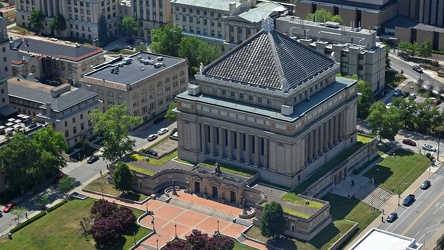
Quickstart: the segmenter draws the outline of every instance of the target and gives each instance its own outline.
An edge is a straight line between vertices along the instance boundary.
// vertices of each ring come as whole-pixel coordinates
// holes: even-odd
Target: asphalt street
[[[440,184],[444,182],[444,170],[440,167],[429,179],[433,185],[425,191],[419,188],[413,193],[416,199],[412,205],[408,206],[403,206],[402,203],[405,197],[401,197],[399,200],[401,206],[395,211],[385,211],[387,215],[392,212],[396,212],[399,218],[392,223],[383,223],[380,227],[380,229],[406,236],[414,238],[420,243],[424,244],[433,234],[440,227],[443,220],[444,210],[444,186]]]

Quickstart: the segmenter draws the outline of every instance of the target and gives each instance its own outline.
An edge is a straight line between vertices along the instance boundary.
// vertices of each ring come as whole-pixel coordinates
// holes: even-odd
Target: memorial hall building
[[[263,29],[209,65],[201,66],[200,73],[196,75],[196,83],[189,86],[188,90],[177,96],[177,117],[179,137],[178,158],[193,162],[200,162],[210,160],[259,172],[262,180],[289,187],[295,187],[322,166],[356,142],[357,100],[357,81],[336,76],[339,66],[334,59],[300,43],[275,30],[272,18],[266,18],[263,22]]]

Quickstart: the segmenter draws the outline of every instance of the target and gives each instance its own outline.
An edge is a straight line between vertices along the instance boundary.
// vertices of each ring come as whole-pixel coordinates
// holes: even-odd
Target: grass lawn
[[[390,70],[385,72],[385,83],[391,87],[395,88],[407,78],[403,75],[394,70]]]
[[[255,250],[256,248],[246,245],[243,244],[234,239],[233,238],[234,244],[235,242],[233,250]]]
[[[324,205],[323,203],[312,200],[308,200],[299,196],[288,196],[282,199],[302,206],[312,207],[311,208],[319,209],[323,207]],[[308,205],[304,202],[309,201]]]
[[[78,222],[90,215],[90,209],[95,200],[89,198],[85,200],[73,200],[69,202],[36,221],[13,234],[13,240],[10,240],[6,237],[0,240],[1,249],[9,250],[10,249],[44,249],[48,250],[55,249],[81,249],[85,250],[90,249],[96,249],[94,245],[94,240],[90,237],[85,238],[81,233],[81,228]],[[133,244],[133,235],[124,235],[118,243],[111,248],[106,249],[129,249]],[[150,233],[150,230],[142,228],[137,228],[135,232],[135,240],[138,241],[144,236]],[[138,211],[134,213],[137,217],[144,212]]]
[[[12,27],[7,30],[10,31],[12,30],[15,31],[20,34],[23,35],[27,35],[31,33],[33,33],[29,31],[29,30],[23,27],[15,26]]]
[[[90,183],[83,189],[93,191],[100,193],[103,191],[104,194],[108,194],[114,196],[133,200],[138,201],[142,201],[148,198],[149,197],[143,194],[130,192],[131,193],[121,194],[121,192],[114,189],[113,185],[109,184],[107,181],[108,176],[104,175]]]
[[[375,178],[375,183],[388,190],[394,192],[400,191],[401,193],[423,173],[431,164],[430,160],[421,154],[416,154],[410,151],[400,149],[395,151],[395,157],[390,156],[386,158],[363,175],[369,178]]]
[[[161,166],[170,161],[178,156],[178,154],[177,149],[169,154],[162,157],[158,159],[154,158],[149,158],[149,164],[157,166]],[[142,155],[135,153],[130,156],[131,159],[138,161],[145,161],[146,157]]]
[[[365,136],[361,135],[357,135],[357,140],[365,144],[366,143],[367,143],[373,140],[375,138],[373,137]]]
[[[289,200],[293,199],[292,196],[296,196],[306,190],[309,186],[327,173],[341,163],[365,144],[359,141],[351,147],[346,150],[330,161],[322,167],[312,175],[305,180],[299,185],[291,191],[284,195],[282,199]]]

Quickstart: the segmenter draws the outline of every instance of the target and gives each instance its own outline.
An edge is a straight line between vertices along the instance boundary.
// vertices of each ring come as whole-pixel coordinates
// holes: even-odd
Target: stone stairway
[[[354,194],[354,197],[366,203],[375,208],[378,208],[387,200],[393,195],[393,193],[370,182],[368,184],[364,186]]]

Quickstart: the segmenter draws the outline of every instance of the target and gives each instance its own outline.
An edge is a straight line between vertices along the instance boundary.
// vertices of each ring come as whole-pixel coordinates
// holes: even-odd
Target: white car
[[[157,139],[158,137],[158,135],[156,134],[152,134],[147,137],[148,141],[153,141]]]
[[[422,145],[422,148],[425,150],[436,152],[437,150],[434,146],[426,144]]]
[[[170,130],[167,128],[162,128],[158,131],[158,135],[162,135],[168,132]]]

